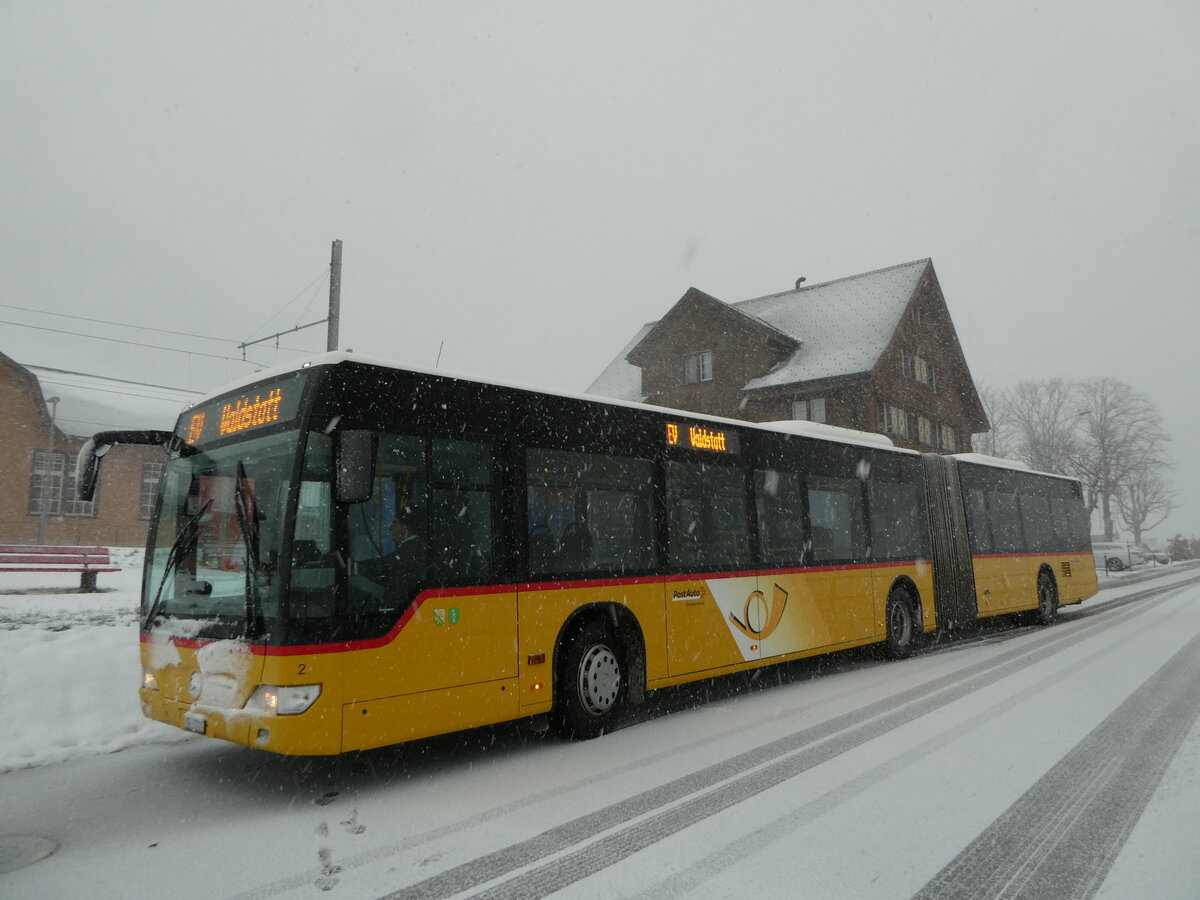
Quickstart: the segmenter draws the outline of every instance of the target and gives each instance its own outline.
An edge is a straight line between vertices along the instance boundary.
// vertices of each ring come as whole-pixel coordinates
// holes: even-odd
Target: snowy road
[[[339,760],[289,760],[200,739],[150,746],[0,775],[0,833],[48,835],[62,846],[48,859],[0,876],[0,896],[449,898],[454,897],[775,897],[855,898],[1200,896],[1200,875],[1190,862],[1200,829],[1200,590],[1194,569],[1101,595],[1069,611],[1050,629],[1019,629],[936,647],[902,663],[882,663],[863,653],[762,673],[752,685],[732,678],[706,684],[707,702],[697,706],[687,691],[661,692],[634,724],[599,740],[574,745],[503,727]]]

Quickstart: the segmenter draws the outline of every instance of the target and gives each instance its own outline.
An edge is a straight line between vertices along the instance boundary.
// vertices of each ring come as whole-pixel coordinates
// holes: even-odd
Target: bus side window
[[[493,570],[497,492],[494,473],[494,450],[490,444],[469,441],[434,439],[432,444],[430,499],[429,555],[432,577],[439,582],[484,580]]]
[[[653,466],[649,460],[600,454],[530,448],[526,461],[527,558],[530,575],[584,573],[621,574],[652,569],[655,564],[652,518]]]
[[[1001,553],[1019,553],[1026,549],[1023,534],[1019,501],[1015,493],[997,490],[988,492],[987,497],[988,512],[991,520],[994,552]]]
[[[803,563],[804,553],[803,488],[801,477],[795,473],[772,470],[755,471],[755,495],[761,551],[764,562],[780,565],[795,565]]]
[[[422,566],[409,566],[410,571],[398,572],[394,561],[397,550],[392,530],[392,522],[402,518],[414,529],[423,548],[427,542],[425,516],[425,439],[406,435],[380,434],[378,444],[374,492],[369,500],[348,506],[347,521],[349,564],[349,609],[357,613],[380,613],[393,615],[407,604],[426,576]]]
[[[929,555],[925,510],[920,489],[916,483],[879,481],[873,479],[868,486],[873,559],[882,560],[908,560]]]
[[[972,488],[967,495],[967,517],[971,551],[975,554],[986,554],[993,552],[993,543],[986,496],[982,488]]]
[[[749,502],[745,472],[740,468],[670,461],[666,465],[666,493],[668,516],[668,545],[671,563],[677,568],[696,568],[745,566],[750,564],[749,531]]]
[[[1047,497],[1031,494],[1023,493],[1019,495],[1020,516],[1027,543],[1026,550],[1033,552],[1050,552],[1055,550],[1055,534],[1051,517],[1050,503]]]
[[[856,478],[844,478],[826,475],[810,475],[808,479],[808,496],[812,531],[813,557],[815,561],[846,561],[865,558],[866,546],[861,482]]]

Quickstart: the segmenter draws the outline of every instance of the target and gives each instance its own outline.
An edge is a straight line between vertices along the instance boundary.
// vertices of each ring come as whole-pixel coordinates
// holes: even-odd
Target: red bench
[[[112,565],[108,548],[77,546],[13,545],[0,545],[0,572],[77,572],[81,575],[80,590],[84,592],[95,592],[97,588],[97,573],[121,571],[120,567]]]

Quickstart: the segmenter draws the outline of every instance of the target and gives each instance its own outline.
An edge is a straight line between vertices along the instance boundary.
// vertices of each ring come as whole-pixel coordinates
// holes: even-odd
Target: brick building
[[[646,324],[589,388],[589,393],[751,421],[803,419],[888,435],[897,446],[950,453],[970,450],[970,437],[989,428],[931,260],[924,259],[859,275],[729,304],[692,287],[659,321]]]
[[[41,542],[59,545],[143,546],[165,455],[160,448],[118,445],[106,456],[94,500],[86,503],[74,499],[74,464],[79,447],[96,431],[123,429],[173,429],[177,415],[194,395],[190,392],[55,369],[22,365],[0,352],[0,459],[5,460],[4,478],[0,480],[0,544],[32,544]]]

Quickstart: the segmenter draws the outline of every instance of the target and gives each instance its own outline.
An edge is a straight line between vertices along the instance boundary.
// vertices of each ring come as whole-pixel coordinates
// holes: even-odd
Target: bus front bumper
[[[288,755],[333,755],[341,752],[341,709],[335,704],[319,702],[306,712],[298,715],[273,715],[251,710],[218,708],[167,698],[158,691],[142,688],[139,692],[143,716],[189,732],[246,746]]]

